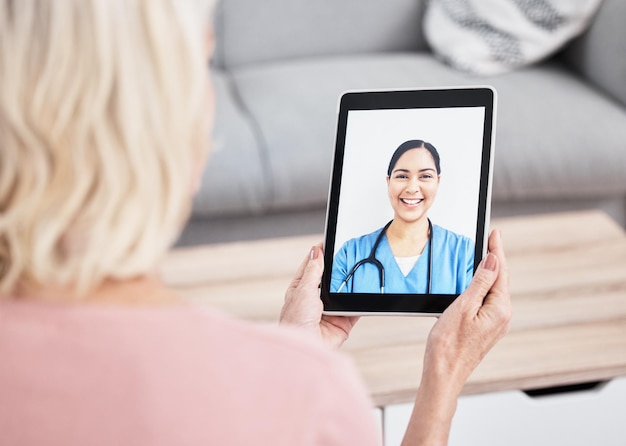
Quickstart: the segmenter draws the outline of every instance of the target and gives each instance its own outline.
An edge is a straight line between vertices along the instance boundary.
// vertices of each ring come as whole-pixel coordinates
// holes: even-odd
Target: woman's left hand
[[[310,332],[332,347],[340,347],[348,338],[351,330],[358,320],[358,317],[331,316],[322,314],[323,306],[319,293],[319,288],[324,267],[322,243],[313,247],[310,253],[300,266],[295,277],[286,291],[285,300],[280,317],[280,323],[300,327]]]

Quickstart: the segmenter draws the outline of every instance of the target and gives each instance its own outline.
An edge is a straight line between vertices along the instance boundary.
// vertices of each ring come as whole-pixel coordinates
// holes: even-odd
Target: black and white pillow
[[[434,52],[447,63],[459,69],[481,75],[491,75],[505,72],[537,62],[555,53],[569,41],[584,31],[590,23],[602,0],[430,0],[424,18],[424,28],[425,36]]]

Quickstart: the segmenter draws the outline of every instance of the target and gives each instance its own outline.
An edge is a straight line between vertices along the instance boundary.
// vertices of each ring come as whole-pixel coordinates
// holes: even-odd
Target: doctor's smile
[[[423,198],[418,199],[414,199],[403,198],[399,199],[405,204],[411,206],[415,206],[423,202]]]

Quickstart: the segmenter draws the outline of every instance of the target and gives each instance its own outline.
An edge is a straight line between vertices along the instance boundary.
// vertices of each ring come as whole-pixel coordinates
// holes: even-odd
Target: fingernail
[[[318,253],[316,248],[315,246],[311,248],[310,255],[310,260],[314,260],[317,259],[318,255]]]
[[[498,229],[497,231],[496,229],[497,236],[500,241],[502,241],[502,232]]]
[[[496,270],[497,262],[497,257],[493,254],[489,253],[486,257],[484,262],[484,266],[487,270],[494,271]]]

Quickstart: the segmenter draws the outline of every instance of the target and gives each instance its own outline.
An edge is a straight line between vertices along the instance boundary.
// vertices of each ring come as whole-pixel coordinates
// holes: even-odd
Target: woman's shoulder
[[[316,428],[326,429],[321,425],[330,419],[345,418],[348,425],[357,422],[348,431],[358,428],[368,433],[370,426],[363,422],[363,411],[367,412],[371,404],[365,385],[353,362],[342,352],[330,349],[318,339],[299,328],[267,323],[261,324],[233,318],[212,310],[204,310],[204,315],[210,322],[211,340],[222,338],[227,346],[221,353],[230,357],[222,369],[229,379],[237,380],[238,376],[250,385],[251,389],[242,389],[242,393],[255,395],[260,393],[263,399],[266,394],[276,401],[289,400],[306,401],[306,408],[302,406],[299,416],[309,421],[313,415],[320,417]],[[343,401],[342,405],[337,405],[336,400]],[[258,390],[261,385],[267,390]]]
[[[287,356],[296,363],[302,364],[307,363],[309,367],[316,364],[324,366],[334,361],[344,361],[344,354],[329,349],[320,341],[301,329],[289,326],[280,325],[273,323],[258,323],[235,318],[213,309],[199,309],[202,317],[207,319],[208,325],[204,328],[209,331],[211,336],[218,336],[227,334],[233,347],[243,351],[248,351],[256,356],[262,355],[266,358],[270,356],[282,357]]]
[[[176,310],[174,317],[178,318],[177,324],[190,327],[188,335],[190,339],[203,340],[205,344],[199,348],[211,350],[225,362],[233,361],[232,369],[252,367],[258,372],[276,373],[276,365],[284,362],[287,357],[289,364],[284,366],[284,372],[294,373],[293,368],[298,369],[297,374],[312,373],[315,369],[318,373],[320,367],[325,368],[338,362],[343,364],[344,354],[327,348],[322,342],[300,329],[268,322],[256,322],[240,319],[213,308],[189,305],[184,305]]]
[[[291,329],[271,324],[261,324],[238,319],[212,308],[184,303],[178,304],[153,306],[143,305],[131,306],[92,304],[50,304],[35,302],[0,302],[0,312],[3,322],[0,333],[24,333],[47,339],[51,347],[55,348],[71,337],[76,346],[120,345],[119,349],[108,353],[114,356],[124,349],[144,350],[144,359],[149,357],[155,345],[159,345],[158,355],[162,361],[170,352],[182,357],[203,353],[213,357],[220,356],[227,363],[235,350],[243,354],[235,356],[268,358],[287,354],[295,356],[309,364],[334,361],[339,354],[325,348],[320,342],[295,329]],[[16,329],[21,326],[33,327],[33,331],[23,332]],[[15,336],[14,342],[29,342],[21,336]],[[62,331],[58,332],[58,327],[63,327]]]
[[[266,408],[272,421],[290,416],[297,434],[306,437],[331,435],[327,444],[343,444],[351,438],[360,438],[359,444],[368,444],[376,437],[368,416],[372,404],[363,381],[351,359],[342,352],[330,349],[319,340],[301,329],[294,327],[267,323],[261,324],[234,318],[214,310],[198,309],[200,318],[207,318],[208,345],[218,344],[217,350],[206,356],[214,368],[216,358],[221,358],[220,370],[211,377],[217,382],[239,383],[237,393],[248,400],[255,417],[259,417],[256,407],[271,400],[271,406],[278,406],[275,414],[270,406]],[[343,419],[346,427],[339,432],[331,432],[336,419]],[[287,413],[284,407],[292,407],[297,404],[297,413]],[[301,432],[302,422],[310,432]],[[225,393],[232,396],[233,390],[226,389]],[[338,436],[338,441],[331,437]]]
[[[276,425],[275,434],[266,434],[270,437],[297,438],[314,435],[328,428],[330,420],[356,413],[348,430],[361,428],[368,419],[366,391],[352,363],[341,353],[328,349],[317,340],[296,329],[267,324],[262,325],[234,318],[215,310],[193,305],[170,305],[158,307],[114,307],[80,304],[74,306],[24,305],[0,302],[0,356],[10,358],[11,370],[0,370],[4,378],[0,385],[0,391],[20,397],[18,389],[33,388],[35,379],[38,389],[44,381],[49,395],[73,393],[69,398],[57,399],[60,413],[90,413],[91,400],[119,409],[110,419],[134,416],[133,408],[145,405],[147,412],[164,414],[165,419],[179,419],[180,407],[185,407],[186,426],[200,438],[209,438],[208,444],[221,444],[216,438],[227,438],[242,421],[263,427],[271,423]],[[156,418],[153,429],[165,438],[173,432]],[[93,389],[93,398],[87,399],[78,393],[85,388]],[[67,373],[44,375],[51,366]],[[286,416],[294,420],[293,427],[281,425]],[[207,425],[206,419],[222,419],[219,425]],[[336,398],[345,399],[346,407],[337,407]],[[323,417],[322,425],[311,421]],[[299,409],[293,413],[289,412],[294,406]]]
[[[210,382],[228,382],[234,385],[239,380],[248,382],[252,376],[258,384],[288,388],[295,392],[306,393],[303,389],[325,384],[320,378],[326,374],[353,377],[353,366],[343,353],[326,348],[319,340],[296,328],[260,323],[237,319],[218,310],[198,305],[185,304],[127,307],[119,305],[79,304],[69,305],[24,304],[1,302],[0,310],[3,323],[0,327],[0,336],[11,352],[20,351],[40,365],[62,353],[67,363],[77,367],[80,358],[85,375],[97,374],[89,364],[110,363],[131,375],[138,370],[149,370],[152,376],[163,378],[185,369],[187,378]],[[46,355],[36,354],[32,351],[33,339],[38,339],[37,351],[44,351]],[[310,387],[301,387],[304,382],[310,382]],[[0,355],[5,351],[0,344]]]

